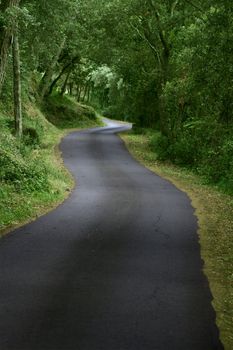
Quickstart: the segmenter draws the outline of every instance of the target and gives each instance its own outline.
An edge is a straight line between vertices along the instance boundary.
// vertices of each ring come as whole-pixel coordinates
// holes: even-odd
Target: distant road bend
[[[212,298],[207,280],[202,271],[203,265],[200,255],[197,231],[197,222],[188,197],[169,182],[152,173],[132,158],[116,133],[128,129],[130,125],[107,121],[108,126],[69,134],[61,143],[64,160],[77,181],[77,185],[69,199],[52,212],[0,239],[0,350],[216,350],[223,349],[215,322],[216,316],[211,304]]]

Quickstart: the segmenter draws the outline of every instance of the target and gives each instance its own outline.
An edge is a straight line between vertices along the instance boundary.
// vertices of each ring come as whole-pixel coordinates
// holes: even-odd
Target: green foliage
[[[64,134],[46,120],[44,115],[41,112],[34,104],[27,102],[24,106],[24,131],[22,139],[19,141],[14,135],[13,123],[10,110],[6,113],[0,113],[0,126],[1,130],[0,137],[0,231],[6,227],[15,223],[21,222],[27,218],[31,218],[39,209],[42,210],[63,200],[72,186],[72,180],[70,174],[66,172],[61,164],[57,159],[57,156],[54,151],[54,147],[59,141]],[[86,117],[82,121],[82,126],[79,121],[79,127],[98,126],[98,120],[91,120]],[[68,106],[75,104],[72,100],[66,98],[53,97]],[[53,98],[49,102],[53,105]],[[70,123],[67,123],[68,128]]]
[[[154,152],[155,152],[159,160],[165,160],[169,158],[169,143],[168,138],[160,133],[155,133],[152,137],[150,141],[150,146],[153,151]]]
[[[233,172],[232,161],[233,148],[232,147],[232,137],[225,131],[216,125],[216,129],[213,128],[213,124],[199,122],[186,124],[180,136],[171,142],[168,137],[158,132],[154,132],[154,134],[150,140],[150,148],[156,153],[157,159],[164,161],[170,160],[177,165],[188,167],[200,175],[205,177],[206,181],[213,184],[216,184],[226,192],[233,194],[232,177]]]
[[[23,143],[27,146],[35,147],[35,148],[40,145],[40,136],[38,132],[35,128],[29,127],[23,129]]]
[[[76,128],[84,126],[90,126],[97,122],[97,117],[95,112],[93,108],[85,105],[80,104],[73,99],[67,96],[62,96],[58,94],[50,96],[46,99],[44,108],[46,112],[49,121],[56,126],[62,129],[67,128]]]
[[[70,0],[32,1],[26,0],[20,2],[21,7],[5,8],[6,2],[0,2],[0,69],[0,84],[6,74],[5,82],[0,95],[1,110],[8,111],[8,116],[0,117],[0,174],[3,186],[0,190],[0,195],[5,200],[11,189],[33,193],[37,192],[50,195],[53,190],[51,183],[62,182],[64,177],[58,172],[41,156],[52,144],[47,140],[59,132],[38,113],[31,117],[30,111],[24,111],[23,136],[20,144],[14,137],[12,79],[12,58],[10,53],[11,33],[18,21],[21,57],[22,100],[40,104],[51,122],[60,129],[69,128],[89,127],[98,124],[94,110],[86,105],[92,105],[108,117],[135,122],[134,134],[146,136],[150,141],[150,156],[165,161],[169,161],[183,167],[187,167],[204,177],[205,181],[218,186],[229,193],[233,194],[233,148],[232,144],[233,134],[233,3],[229,0],[209,0],[205,1],[167,0]],[[153,132],[146,130],[153,127]]]
[[[200,166],[199,172],[205,174],[210,181],[218,184],[230,193],[233,193],[233,183],[232,179],[233,169],[233,163],[232,158],[233,146],[232,139],[223,139],[223,141],[218,147],[214,148],[204,149],[202,156],[201,168]]]
[[[5,151],[1,151],[0,158],[0,181],[4,183],[9,183],[14,185],[15,189],[21,191],[21,190],[29,192],[38,191],[48,191],[49,187],[48,178],[46,171],[46,168],[40,160],[39,164],[37,159],[32,162],[28,163],[28,159],[24,159],[20,158],[14,154],[14,149],[11,149],[9,152]],[[1,142],[1,148],[3,145]]]
[[[0,135],[0,198],[0,230],[10,224],[15,223],[32,215],[35,210],[35,205],[39,205],[40,199],[38,198],[43,198],[44,204],[50,201],[54,201],[55,197],[53,193],[54,189],[52,182],[54,179],[46,161],[47,153],[50,148],[49,144],[44,148],[42,142],[45,142],[45,138],[39,140],[35,148],[34,135],[29,135],[34,139],[29,142],[28,134],[19,142],[12,134],[11,124],[6,116],[1,116],[0,120],[5,126]],[[37,114],[37,124],[42,127],[44,124],[40,114]],[[52,126],[45,129],[48,137],[54,134]],[[31,116],[25,115],[28,124],[31,124]],[[34,113],[37,113],[36,108]],[[57,172],[58,170],[54,165]]]
[[[13,185],[17,191],[24,191],[28,192],[41,191],[48,191],[49,187],[48,176],[45,165],[43,163],[42,159],[35,155],[32,155],[35,140],[29,142],[29,137],[28,135],[20,142],[11,134],[9,132],[7,120],[6,118],[5,130],[0,134],[0,183],[7,183]],[[3,116],[0,120],[4,120]],[[36,142],[40,142],[38,138]],[[33,132],[37,135],[36,131]]]

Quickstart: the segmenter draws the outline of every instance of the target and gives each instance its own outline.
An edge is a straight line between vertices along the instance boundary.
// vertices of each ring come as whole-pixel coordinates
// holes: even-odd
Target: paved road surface
[[[197,232],[197,223],[188,197],[172,185],[138,164],[129,154],[115,133],[128,127],[112,122],[107,127],[72,133],[63,140],[61,147],[66,165],[74,175],[78,184],[69,199],[54,211],[17,230],[0,241],[0,350],[205,350],[222,349],[215,324],[215,314],[211,304],[211,295],[207,281],[202,272],[203,265],[201,260]]]

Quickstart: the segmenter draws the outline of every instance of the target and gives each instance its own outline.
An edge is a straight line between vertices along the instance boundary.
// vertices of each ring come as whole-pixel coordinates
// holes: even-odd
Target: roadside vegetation
[[[48,120],[59,129],[70,128],[77,128],[77,126],[80,128],[86,128],[95,126],[97,124],[97,116],[95,110],[91,107],[75,102],[75,100],[65,95],[62,99],[59,94],[54,94],[48,97],[45,102],[44,109]],[[101,125],[100,119],[98,121]]]
[[[161,161],[154,147],[154,142],[155,134],[153,130],[147,129],[137,129],[134,131],[120,135],[132,155],[140,162],[154,172],[167,179],[189,195],[196,214],[198,219],[199,229],[199,238],[201,250],[201,254],[204,262],[204,271],[208,278],[213,296],[213,305],[217,314],[217,323],[220,330],[220,334],[226,350],[231,350],[233,347],[232,323],[233,317],[233,244],[232,236],[233,228],[233,200],[232,196],[223,193],[221,189],[208,183],[209,181],[203,176],[197,175],[189,169],[172,164],[174,163]]]
[[[71,128],[78,129],[100,125],[102,125],[92,108],[86,106],[82,106],[68,97],[54,96],[51,100],[47,101],[43,107],[43,114],[36,104],[27,101],[24,105],[24,126],[22,136],[20,140],[15,137],[11,110],[2,112],[3,106],[0,110],[0,126],[1,130],[0,137],[0,234],[6,233],[9,229],[38,216],[53,208],[66,198],[69,194],[74,185],[72,177],[63,165],[58,145],[61,139]],[[67,119],[67,123],[62,117],[64,114]],[[46,116],[52,121],[47,121]]]

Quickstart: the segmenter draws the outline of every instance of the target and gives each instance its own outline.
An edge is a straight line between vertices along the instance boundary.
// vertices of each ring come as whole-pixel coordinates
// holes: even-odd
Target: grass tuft
[[[49,121],[59,129],[75,128],[79,127],[82,128],[91,127],[95,126],[100,123],[95,111],[92,107],[80,104],[74,98],[67,96],[62,96],[58,94],[53,95],[48,97],[43,107],[44,110]]]

